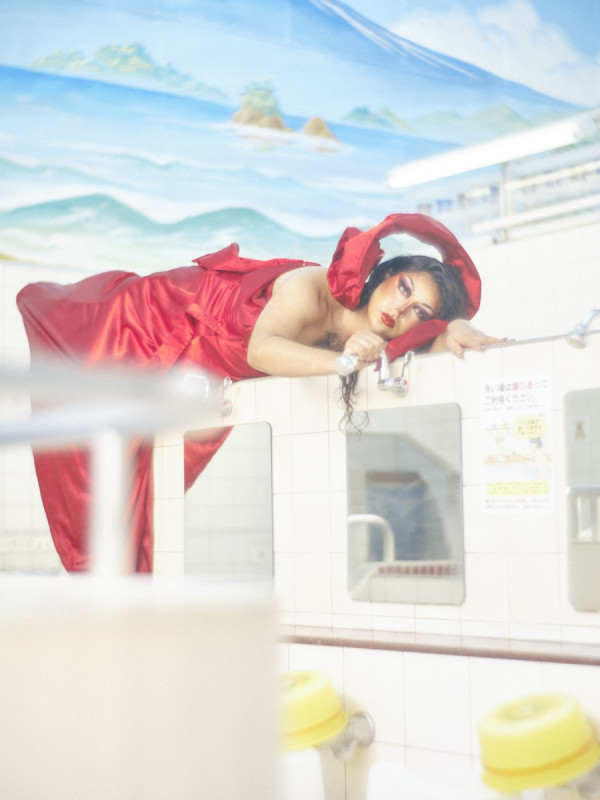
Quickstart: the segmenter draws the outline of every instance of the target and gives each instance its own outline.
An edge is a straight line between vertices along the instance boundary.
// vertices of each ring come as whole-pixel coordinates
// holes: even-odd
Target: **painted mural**
[[[328,264],[339,235],[347,225],[370,227],[390,212],[424,210],[459,228],[460,197],[481,184],[481,176],[462,178],[463,183],[398,191],[387,186],[389,170],[403,162],[538,126],[600,105],[599,63],[595,39],[600,14],[596,0],[565,3],[546,0],[457,0],[453,3],[394,0],[178,0],[29,0],[24,4],[1,0],[2,26],[0,60],[0,258],[93,271],[121,266],[145,273],[189,263],[195,257],[238,241],[244,254],[254,257],[289,256]]]

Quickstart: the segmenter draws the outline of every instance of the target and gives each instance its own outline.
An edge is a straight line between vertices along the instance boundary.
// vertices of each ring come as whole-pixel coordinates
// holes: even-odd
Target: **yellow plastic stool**
[[[591,770],[600,759],[600,749],[590,725],[576,701],[571,696],[555,693],[542,693],[524,697],[492,710],[480,720],[478,727],[482,763],[484,768],[482,779],[489,786],[505,794],[532,788],[563,785]]]
[[[323,673],[315,671],[296,671],[284,674],[281,679],[284,741],[284,749],[288,751],[299,750],[319,745],[335,736],[345,728],[349,718],[342,708],[341,702],[328,677]]]

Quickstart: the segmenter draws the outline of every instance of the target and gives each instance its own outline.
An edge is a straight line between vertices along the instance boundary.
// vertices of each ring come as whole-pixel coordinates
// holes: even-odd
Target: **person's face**
[[[439,291],[433,277],[428,272],[401,272],[385,279],[374,291],[369,300],[368,307],[368,318],[372,330],[386,340],[390,340],[406,332],[420,323],[436,316],[440,309],[441,301]]]

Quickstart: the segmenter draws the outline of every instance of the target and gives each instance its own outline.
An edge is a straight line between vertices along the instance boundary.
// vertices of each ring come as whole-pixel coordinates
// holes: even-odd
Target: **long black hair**
[[[467,295],[465,287],[456,268],[429,256],[419,255],[408,255],[394,257],[380,263],[373,268],[362,290],[357,308],[364,307],[377,287],[386,279],[401,272],[426,272],[433,277],[440,295],[440,308],[435,318],[448,321],[464,316],[467,302]],[[341,390],[340,394],[344,409],[342,425],[346,427],[352,425],[352,413],[358,375],[357,371],[341,378]]]

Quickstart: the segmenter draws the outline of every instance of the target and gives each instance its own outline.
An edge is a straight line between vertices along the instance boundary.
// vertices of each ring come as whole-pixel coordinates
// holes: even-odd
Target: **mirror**
[[[600,388],[570,391],[565,396],[564,407],[565,413],[568,550],[568,576],[569,600],[577,611],[600,611],[600,583],[598,579],[600,572]]]
[[[348,551],[348,585],[351,598],[358,601],[458,604],[464,601],[464,565],[461,460],[461,412],[458,404],[448,403],[439,405],[397,408],[369,411],[367,427],[347,438]]]
[[[269,423],[261,423],[237,425],[230,430],[223,443],[186,494],[185,511],[184,565],[186,575],[233,579],[261,578],[273,576],[273,533],[271,443],[271,429]],[[200,443],[203,439],[203,432],[188,435]],[[219,434],[219,430],[209,432],[211,438]],[[224,435],[228,429],[222,429]]]

